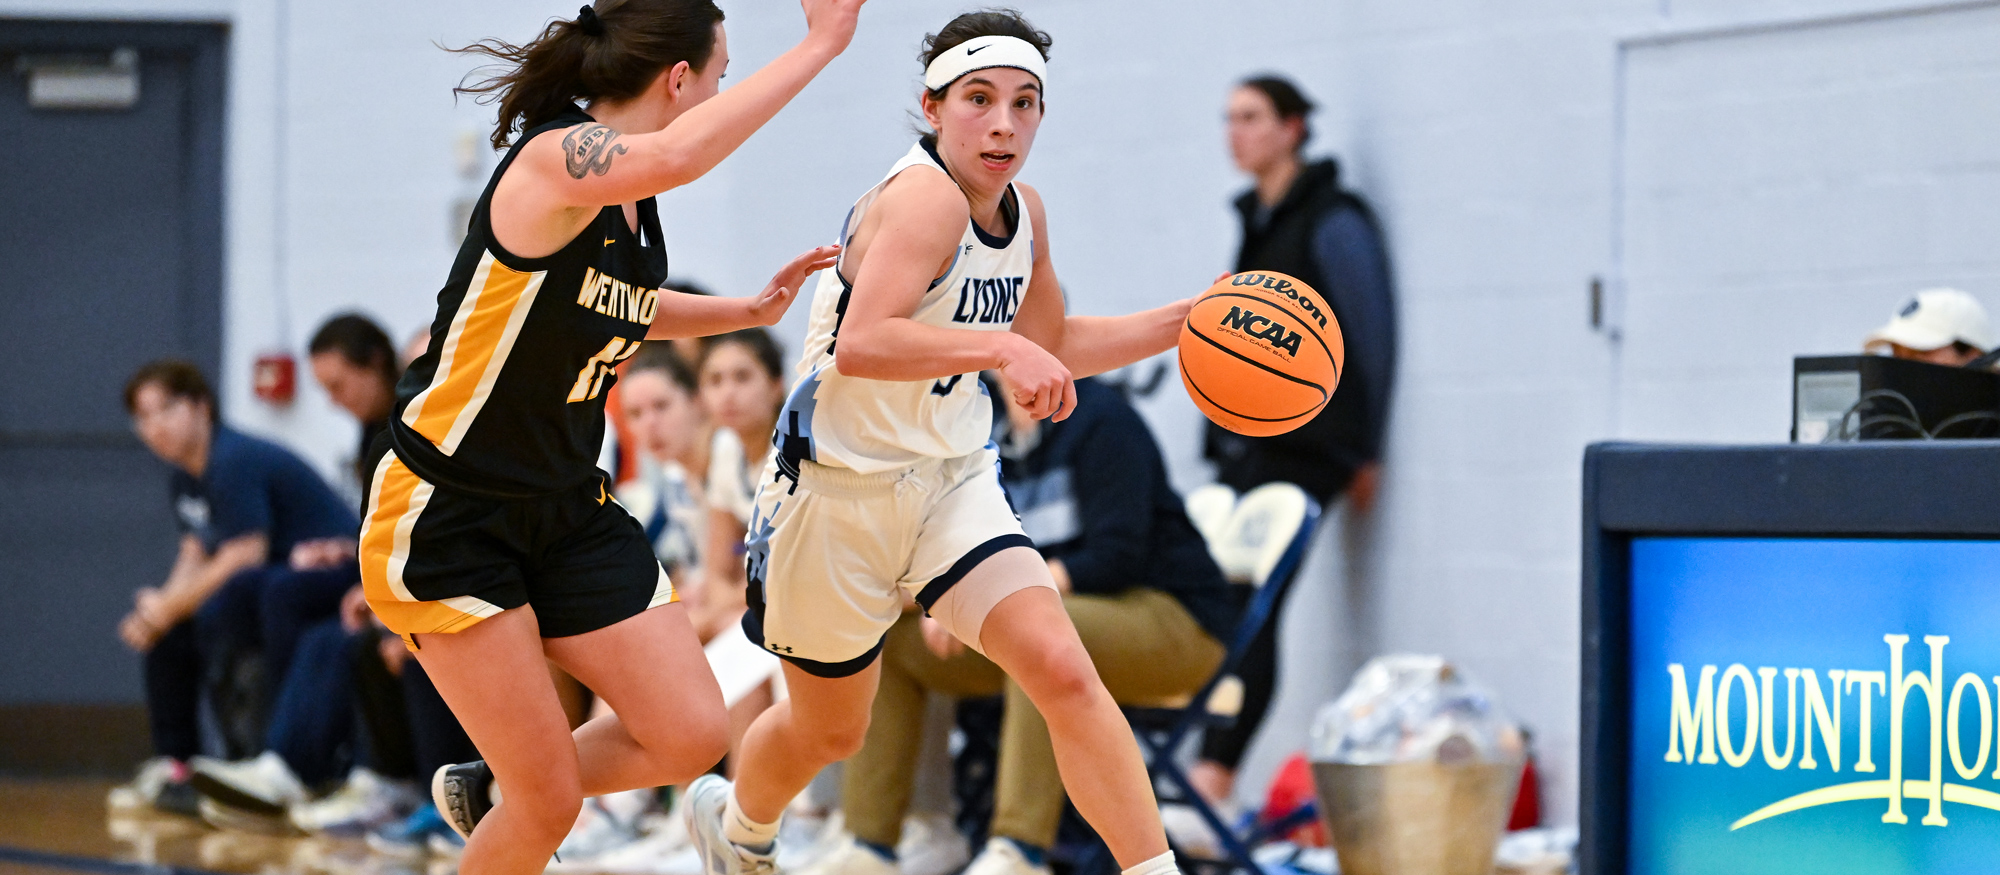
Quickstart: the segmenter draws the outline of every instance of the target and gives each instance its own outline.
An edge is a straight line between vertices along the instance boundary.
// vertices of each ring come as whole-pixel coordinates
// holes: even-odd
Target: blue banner
[[[1630,871],[1636,875],[1859,873],[1988,873],[2000,871],[2000,543],[1983,541],[1639,538],[1631,546]]]

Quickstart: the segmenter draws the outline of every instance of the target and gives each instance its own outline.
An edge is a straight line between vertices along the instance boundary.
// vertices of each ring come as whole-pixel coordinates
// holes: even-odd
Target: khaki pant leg
[[[1147,702],[1196,692],[1219,665],[1226,651],[1170,595],[1152,590],[1136,590],[1115,596],[1065,595],[1065,606],[1109,693],[1120,702]],[[1053,844],[1066,798],[1046,722],[1017,684],[1007,682],[992,833],[1046,849]]]
[[[991,662],[971,651],[950,660],[939,660],[923,643],[918,614],[906,612],[888,632],[883,652],[881,677],[863,749],[845,763],[843,781],[843,803],[847,825],[858,839],[893,848],[899,841],[903,817],[909,807],[922,740],[927,693],[932,690],[955,696],[986,696],[1001,692],[1002,673]]]

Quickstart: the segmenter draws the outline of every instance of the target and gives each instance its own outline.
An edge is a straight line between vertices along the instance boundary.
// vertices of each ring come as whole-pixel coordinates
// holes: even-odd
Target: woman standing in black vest
[[[1307,117],[1314,105],[1289,81],[1272,75],[1247,80],[1231,93],[1227,113],[1229,144],[1237,167],[1255,178],[1255,186],[1234,201],[1244,229],[1235,269],[1275,271],[1294,276],[1321,292],[1333,310],[1346,343],[1346,370],[1326,408],[1309,423],[1287,434],[1260,438],[1242,436],[1208,424],[1203,454],[1217,465],[1217,480],[1240,492],[1275,481],[1294,482],[1325,506],[1345,494],[1350,512],[1367,512],[1374,499],[1395,356],[1395,310],[1388,263],[1378,223],[1365,201],[1340,186],[1337,162],[1330,158],[1307,162],[1301,152],[1310,135]],[[1268,708],[1276,678],[1275,632],[1279,622],[1275,616],[1252,646],[1238,672],[1245,685],[1244,707],[1234,727],[1208,733],[1193,777],[1198,788],[1213,801],[1227,798],[1232,791],[1235,769]]]

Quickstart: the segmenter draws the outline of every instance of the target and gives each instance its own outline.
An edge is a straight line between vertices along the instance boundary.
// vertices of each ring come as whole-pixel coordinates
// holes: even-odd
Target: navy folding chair
[[[1231,726],[1242,704],[1242,684],[1234,674],[1252,642],[1272,617],[1274,607],[1296,579],[1321,513],[1320,505],[1294,484],[1276,483],[1254,488],[1232,504],[1226,504],[1226,487],[1209,487],[1189,494],[1189,510],[1222,570],[1233,582],[1258,588],[1240,618],[1220,668],[1188,702],[1170,707],[1128,707],[1124,709],[1136,732],[1160,803],[1189,805],[1217,836],[1226,859],[1214,861],[1224,868],[1260,872],[1250,853],[1257,835],[1238,835],[1195,791],[1186,773],[1175,759],[1175,753],[1195,730]],[[1180,848],[1173,849],[1184,861],[1197,862]]]

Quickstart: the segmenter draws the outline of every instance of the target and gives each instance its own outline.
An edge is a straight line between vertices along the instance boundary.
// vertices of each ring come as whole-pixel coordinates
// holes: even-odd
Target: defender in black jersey
[[[439,298],[429,348],[400,381],[389,430],[373,447],[360,550],[364,586],[371,607],[411,648],[487,760],[441,769],[432,792],[447,821],[469,838],[463,872],[539,873],[574,821],[582,797],[683,782],[713,766],[728,745],[722,697],[683,610],[640,525],[609,496],[604,474],[595,467],[604,434],[605,391],[617,380],[616,367],[648,340],[708,335],[777,321],[809,275],[830,264],[839,247],[820,247],[792,259],[755,298],[719,299],[661,290],[669,269],[654,195],[700,177],[773,116],[850,41],[862,0],[802,0],[810,33],[803,42],[721,96],[717,92],[728,59],[721,12],[711,0],[603,0],[520,47],[491,39],[465,50],[503,61],[504,73],[461,90],[494,96],[501,105],[494,145],[508,149],[473,211],[468,233]],[[617,710],[570,733],[544,661],[557,662]],[[492,801],[494,783],[505,785],[504,805]]]

